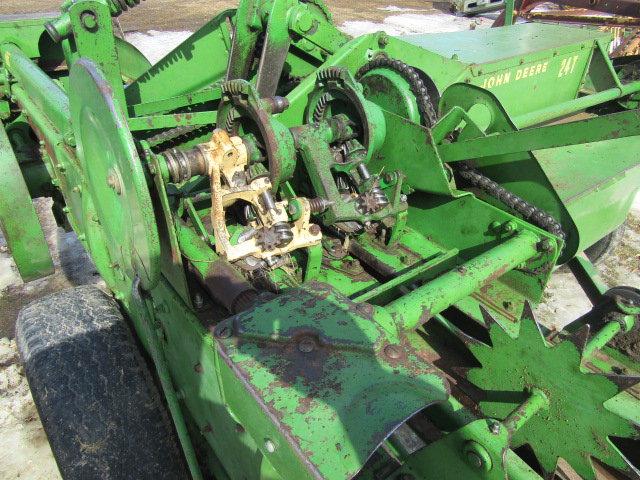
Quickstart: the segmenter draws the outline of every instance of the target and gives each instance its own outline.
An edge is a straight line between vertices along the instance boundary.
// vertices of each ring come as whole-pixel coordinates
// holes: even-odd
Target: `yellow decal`
[[[547,72],[548,66],[548,61],[546,61],[519,68],[514,71],[506,71],[484,78],[482,88],[489,89],[515,81],[539,75]],[[575,68],[575,61],[578,61],[576,56],[573,65]]]
[[[578,59],[578,54],[572,57],[564,58],[561,63],[558,75],[558,78],[565,76],[574,72],[575,67]]]

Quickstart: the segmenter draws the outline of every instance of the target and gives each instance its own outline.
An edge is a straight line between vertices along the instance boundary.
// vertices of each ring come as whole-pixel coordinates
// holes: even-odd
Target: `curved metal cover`
[[[281,294],[277,298],[219,324],[215,330],[225,398],[233,415],[259,443],[268,438],[275,449],[263,449],[270,463],[287,478],[349,479],[355,476],[378,446],[401,424],[419,410],[448,398],[448,384],[436,368],[420,357],[406,338],[400,338],[381,327],[387,313],[366,303],[355,303],[335,291],[328,285],[313,282],[307,286]]]

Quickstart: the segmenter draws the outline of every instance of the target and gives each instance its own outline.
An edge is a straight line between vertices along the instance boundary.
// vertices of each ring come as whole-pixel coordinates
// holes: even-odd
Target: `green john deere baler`
[[[242,0],[237,9],[221,12],[155,65],[113,31],[112,20],[139,0],[67,0],[57,15],[3,18],[0,22],[0,143],[0,222],[19,271],[25,281],[49,275],[54,267],[31,198],[51,195],[58,224],[74,230],[93,260],[107,290],[84,286],[53,294],[27,306],[19,315],[15,334],[30,386],[63,478],[367,479],[442,479],[631,478],[639,478],[640,366],[633,347],[640,313],[639,285],[606,285],[593,265],[623,223],[640,186],[640,78],[634,78],[638,58],[608,59],[609,34],[592,30],[540,24],[521,24],[462,32],[391,37],[381,32],[350,39],[335,27],[322,1]],[[536,321],[533,314],[556,267],[566,263],[593,306],[579,318]]]

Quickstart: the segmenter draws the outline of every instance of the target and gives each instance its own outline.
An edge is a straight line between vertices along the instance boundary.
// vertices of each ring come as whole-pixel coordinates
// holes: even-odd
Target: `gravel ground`
[[[57,228],[50,212],[51,200],[38,198],[35,203],[54,257],[57,272],[48,278],[25,284],[21,282],[5,245],[0,236],[0,338],[0,360],[0,479],[55,479],[59,476],[24,377],[12,338],[14,321],[18,311],[24,304],[45,294],[75,285],[89,283],[102,284],[90,260],[74,234]],[[389,5],[387,1],[369,0],[365,10],[356,2],[333,0],[327,2],[337,23],[346,32],[353,35],[382,30],[392,34],[420,33],[427,31],[447,31],[490,26],[492,15],[471,19],[445,14],[447,5],[414,0],[402,1],[402,7]],[[149,0],[119,21],[129,40],[141,49],[152,61],[156,61],[186,37],[216,11],[236,4],[229,1],[216,2],[213,10],[209,2],[166,0]],[[602,276],[611,284],[640,285],[640,196],[628,220],[629,226],[616,251],[601,267]],[[553,278],[545,297],[545,303],[538,308],[539,317],[546,323],[560,325],[588,310],[588,303],[570,274],[559,270]],[[60,0],[1,0],[0,15],[57,10]]]

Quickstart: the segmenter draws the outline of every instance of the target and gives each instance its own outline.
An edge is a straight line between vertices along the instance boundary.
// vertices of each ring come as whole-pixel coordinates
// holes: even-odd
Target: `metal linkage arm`
[[[640,114],[636,109],[572,122],[525,129],[512,132],[496,134],[442,145],[438,147],[441,158],[445,162],[452,162],[506,154],[523,152],[616,139],[632,136],[640,135]]]

